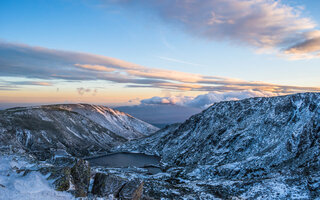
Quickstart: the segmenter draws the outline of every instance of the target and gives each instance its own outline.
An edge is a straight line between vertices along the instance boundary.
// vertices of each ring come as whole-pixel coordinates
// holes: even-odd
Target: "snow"
[[[254,98],[237,101],[217,103],[201,113],[193,116],[177,127],[168,127],[157,132],[151,136],[126,143],[114,149],[114,151],[134,151],[156,155],[162,157],[162,162],[167,163],[167,167],[185,166],[179,173],[167,171],[177,179],[175,174],[180,174],[184,178],[199,184],[203,180],[205,185],[200,191],[207,187],[211,190],[218,190],[227,197],[231,195],[246,199],[311,199],[319,195],[319,163],[320,150],[319,145],[320,127],[320,93],[306,93],[268,98]],[[312,183],[308,183],[310,176],[314,179]],[[216,180],[215,184],[208,183],[209,180]],[[309,176],[304,175],[303,170],[309,172]],[[195,192],[197,188],[193,185],[191,191]],[[229,180],[230,184],[225,181],[218,180],[220,179]],[[314,167],[305,167],[307,164]],[[310,191],[308,187],[314,188]]]
[[[75,112],[87,118],[104,127],[118,135],[125,138],[129,139],[129,140],[142,137],[153,133],[159,129],[145,122],[135,118],[125,113],[103,106],[84,104],[68,104],[64,105],[57,105],[62,109]]]
[[[80,135],[73,131],[68,127],[66,127],[69,131],[79,138],[82,138]]]
[[[27,136],[26,140],[26,144],[24,145],[28,146],[30,140],[32,136],[32,135],[29,130],[25,130],[25,132]]]
[[[31,172],[24,176],[23,177],[23,172],[17,173],[16,169],[22,169],[32,165],[20,157],[14,156],[0,155],[0,184],[5,187],[0,186],[0,200],[17,200],[21,199],[26,200],[37,200],[41,199],[52,200],[62,200],[75,199],[71,194],[64,192],[59,192],[54,190],[49,181],[47,181],[45,176],[38,172]]]

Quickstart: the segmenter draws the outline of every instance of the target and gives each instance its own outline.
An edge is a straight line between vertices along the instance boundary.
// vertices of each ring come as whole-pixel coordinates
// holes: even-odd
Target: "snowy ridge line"
[[[62,149],[67,151],[71,155],[79,157],[87,156],[101,152],[107,152],[112,148],[129,140],[144,137],[158,130],[159,129],[140,120],[130,117],[125,114],[106,107],[96,106],[85,104],[62,104],[60,105],[47,105],[41,106],[20,108],[5,110],[0,112],[0,146],[5,146],[10,144],[23,149],[40,154],[39,157],[47,158],[53,155],[55,150]]]

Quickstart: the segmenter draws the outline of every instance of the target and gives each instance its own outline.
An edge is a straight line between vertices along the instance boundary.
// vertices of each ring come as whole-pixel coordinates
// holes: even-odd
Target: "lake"
[[[157,156],[148,155],[140,153],[115,153],[113,154],[86,159],[90,162],[91,167],[92,166],[100,166],[114,168],[125,168],[132,167],[145,168],[152,174],[160,173],[161,171],[160,167],[160,162],[161,158]]]

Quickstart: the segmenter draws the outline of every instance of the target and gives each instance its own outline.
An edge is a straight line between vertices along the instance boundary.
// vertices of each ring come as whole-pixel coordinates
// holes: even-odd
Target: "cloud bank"
[[[260,50],[269,51],[278,50],[280,54],[289,56],[293,58],[309,58],[318,57],[320,52],[320,46],[319,37],[312,34],[319,31],[315,30],[317,25],[312,19],[303,16],[303,9],[300,7],[293,7],[277,0],[160,0],[104,0],[105,3],[118,3],[130,8],[136,8],[138,7],[146,9],[156,14],[166,21],[181,27],[188,32],[199,37],[212,40],[224,40],[255,47]]]
[[[304,87],[274,84],[263,82],[247,81],[230,78],[213,76],[206,76],[199,74],[152,68],[139,65],[113,58],[85,53],[55,50],[39,47],[34,47],[26,45],[0,42],[0,77],[15,77],[40,80],[36,82],[33,81],[25,82],[26,85],[31,84],[35,85],[50,86],[52,82],[67,81],[82,81],[101,80],[123,84],[127,87],[132,87],[137,88],[142,87],[155,88],[178,91],[232,92],[250,90],[257,92],[268,92],[276,95],[303,92],[319,92],[320,88],[314,87]],[[17,83],[11,82],[6,85],[17,85]],[[80,94],[83,93],[81,89]]]
[[[210,92],[206,94],[195,96],[197,97],[183,96],[160,97],[154,97],[147,99],[141,100],[141,104],[144,105],[174,105],[204,109],[208,107],[214,103],[222,101],[239,100],[247,98],[256,97],[265,97],[274,96],[274,94],[269,92],[260,92],[249,90],[245,90],[247,91],[231,92],[227,92],[223,93],[219,92]]]
[[[139,105],[132,106],[118,107],[117,109],[121,110],[148,122],[154,124],[167,124],[178,123],[182,122],[187,119],[191,116],[198,113],[207,108],[216,102],[234,100],[239,100],[252,97],[260,97],[273,96],[273,93],[265,92],[260,92],[249,90],[244,91],[226,92],[210,92],[206,94],[195,96],[197,97],[185,96],[154,97],[147,99],[141,100]]]

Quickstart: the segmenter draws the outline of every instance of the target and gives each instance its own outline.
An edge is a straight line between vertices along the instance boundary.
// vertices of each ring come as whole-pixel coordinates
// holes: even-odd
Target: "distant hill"
[[[54,105],[31,107],[21,107],[0,111],[0,146],[11,146],[24,149],[37,155],[46,157],[51,155],[57,150],[64,150],[66,153],[77,156],[84,156],[95,152],[106,151],[113,147],[129,140],[146,136],[158,130],[159,129],[145,122],[135,118],[127,114],[107,107],[85,104],[66,104],[62,105]]]

